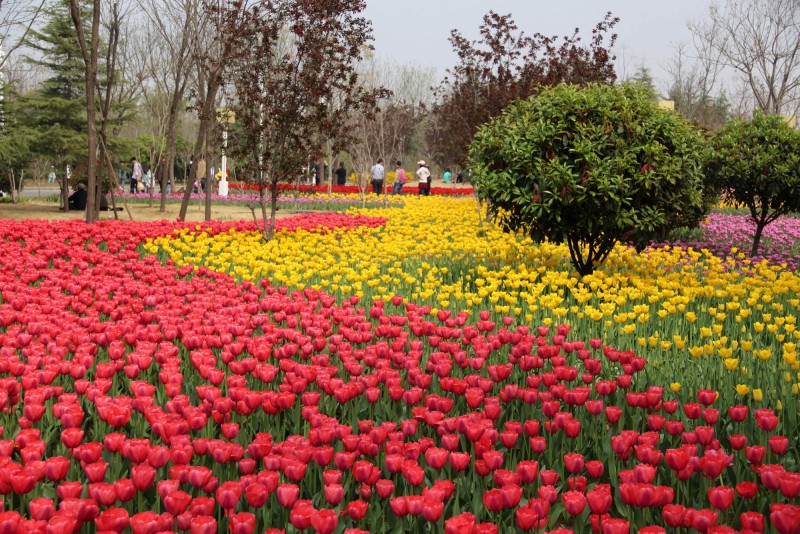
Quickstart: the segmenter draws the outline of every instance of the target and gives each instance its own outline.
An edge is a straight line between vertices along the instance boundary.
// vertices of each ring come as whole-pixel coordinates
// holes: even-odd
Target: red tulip
[[[137,490],[144,491],[152,487],[155,480],[156,472],[154,468],[148,464],[142,464],[134,465],[131,471],[131,479]]]
[[[718,487],[710,487],[707,492],[708,499],[713,507],[719,510],[727,510],[732,504],[735,492],[733,487],[720,486]]]
[[[0,512],[0,532],[12,534],[13,533],[19,532],[19,525],[22,518],[19,513],[11,511]]]
[[[662,518],[666,524],[672,528],[680,528],[683,524],[686,513],[686,509],[683,505],[673,504],[667,504],[662,509]]]
[[[763,412],[760,410],[756,410],[756,422],[759,427],[766,432],[770,432],[775,429],[779,421],[778,416],[774,414],[771,410],[767,410]]]
[[[194,516],[190,522],[190,530],[191,534],[213,534],[217,532],[217,523],[216,519],[210,516]]]
[[[277,500],[282,507],[288,508],[294,505],[299,497],[300,489],[297,485],[291,484],[282,484],[277,487]]]
[[[559,477],[558,473],[553,470],[543,470],[539,473],[543,484],[546,486],[551,486],[555,484]]]
[[[187,510],[192,500],[191,494],[181,491],[172,491],[163,498],[164,506],[168,512],[176,516]]]
[[[136,493],[136,489],[133,483],[130,479],[125,478],[114,481],[113,485],[117,496],[117,500],[124,503],[131,501]]]
[[[122,532],[128,525],[130,521],[130,517],[128,511],[123,508],[108,508],[99,514],[94,521],[96,528],[101,531],[107,531]]]
[[[748,414],[749,410],[748,406],[744,405],[736,405],[728,407],[728,414],[731,419],[736,422],[741,422],[745,420]]]
[[[788,499],[794,499],[800,495],[800,473],[792,472],[786,472],[781,476],[780,485],[780,490],[783,496]]]
[[[476,524],[475,516],[468,512],[464,512],[445,521],[445,534],[472,534],[475,532]]]
[[[714,403],[718,395],[716,391],[712,390],[698,390],[697,395],[698,399],[701,404],[708,406]]]
[[[48,480],[55,482],[59,482],[65,478],[70,467],[70,463],[69,459],[62,456],[55,456],[57,457],[52,457],[45,460],[44,473]]]
[[[602,521],[601,526],[602,530],[602,534],[629,534],[630,529],[630,525],[627,520],[615,518],[613,518],[606,520]]]
[[[770,505],[770,518],[771,522],[779,534],[798,534],[800,531],[800,506],[787,504],[780,504],[774,503]]]
[[[743,482],[736,484],[736,492],[743,498],[747,499],[751,499],[755,497],[758,492],[758,485],[754,482]]]
[[[130,527],[134,534],[155,534],[159,531],[160,523],[160,518],[155,512],[149,511],[138,513],[131,517],[130,518],[129,523]],[[193,528],[192,532],[195,532]]]
[[[572,516],[580,515],[583,511],[586,505],[586,498],[582,493],[575,491],[569,491],[562,494],[562,501],[567,512]]]
[[[747,438],[745,435],[738,434],[729,436],[731,447],[735,450],[740,450],[745,448],[747,442]]]
[[[765,525],[765,518],[763,514],[752,511],[740,513],[740,519],[742,528],[754,532],[759,533],[763,532]]]
[[[32,519],[47,521],[52,517],[56,510],[53,500],[48,498],[37,498],[30,501],[29,508],[30,515]],[[0,532],[2,532],[1,528]]]
[[[242,494],[242,486],[241,482],[235,481],[225,481],[216,491],[216,499],[220,507],[227,510],[229,509],[233,509],[237,506]]]
[[[338,515],[334,510],[326,509],[321,509],[311,516],[311,523],[313,527],[318,534],[331,534],[336,528],[338,524]]]
[[[704,534],[712,527],[716,525],[718,517],[717,512],[709,509],[704,509],[693,512],[691,527]]]
[[[48,521],[47,528],[47,534],[67,534],[75,532],[79,529],[79,521],[75,514],[69,513],[63,513],[59,511]],[[144,531],[134,531],[134,534],[139,534]]]
[[[788,448],[789,442],[788,438],[785,436],[771,436],[768,441],[769,446],[773,453],[779,456],[781,456],[785,454]]]
[[[84,431],[79,428],[68,428],[61,432],[61,440],[64,445],[69,449],[73,449],[79,446],[82,442],[84,435]]]
[[[485,491],[482,498],[484,506],[491,512],[500,512],[504,507],[502,490],[498,489],[490,489]]]
[[[607,513],[610,509],[613,499],[610,491],[604,491],[599,489],[595,489],[586,493],[586,497],[591,513],[601,515]]]
[[[783,466],[776,464],[772,465],[762,465],[758,471],[762,484],[768,489],[772,491],[779,490],[782,477],[785,471],[783,467]]]
[[[256,525],[256,516],[249,512],[240,512],[230,516],[229,522],[229,529],[232,534],[251,534],[255,531]]]
[[[312,526],[312,518],[317,512],[308,500],[298,500],[291,509],[289,517],[291,523],[297,530],[305,530]]]
[[[583,455],[576,453],[568,453],[564,455],[564,464],[567,470],[571,473],[576,474],[583,470],[584,466],[584,459]]]

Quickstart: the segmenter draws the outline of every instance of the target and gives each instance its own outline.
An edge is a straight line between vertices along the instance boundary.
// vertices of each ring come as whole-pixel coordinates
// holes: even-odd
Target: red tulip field
[[[631,344],[574,320],[530,321],[521,314],[480,307],[436,306],[409,293],[344,295],[262,276],[249,280],[210,268],[210,259],[179,265],[165,253],[152,254],[145,244],[194,232],[211,238],[252,231],[253,223],[163,223],[0,221],[0,534],[16,532],[251,533],[482,533],[557,532],[722,534],[732,532],[800,534],[800,439],[796,425],[797,397],[782,397],[781,408],[737,394],[723,378],[702,388],[670,388],[671,382],[690,382],[690,366],[670,374],[656,347]],[[292,236],[354,235],[358,239],[386,224],[387,217],[358,214],[312,214],[277,221],[285,253],[290,253]],[[721,358],[696,360],[725,372]],[[764,397],[771,396],[763,373]]]

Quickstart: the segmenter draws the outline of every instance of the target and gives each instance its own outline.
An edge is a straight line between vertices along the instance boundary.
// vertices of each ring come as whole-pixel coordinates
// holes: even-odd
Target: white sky
[[[368,0],[365,16],[373,22],[376,53],[380,58],[406,64],[435,67],[442,77],[446,69],[454,65],[457,59],[448,41],[450,30],[456,28],[464,35],[471,39],[477,38],[483,15],[492,10],[500,14],[511,13],[520,30],[530,35],[538,32],[547,35],[569,35],[578,26],[585,41],[590,37],[592,28],[610,11],[621,19],[614,29],[619,37],[613,50],[616,54],[618,72],[623,69],[629,76],[641,63],[649,68],[659,89],[665,88],[667,76],[664,68],[674,54],[670,44],[691,41],[691,35],[687,28],[687,21],[705,18],[712,0],[674,0],[662,3],[648,0]]]

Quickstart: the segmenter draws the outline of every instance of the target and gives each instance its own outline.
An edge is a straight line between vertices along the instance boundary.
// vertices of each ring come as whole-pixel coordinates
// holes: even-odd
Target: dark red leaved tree
[[[469,146],[478,127],[499,114],[509,103],[535,94],[539,86],[552,86],[562,83],[578,84],[597,83],[610,84],[616,80],[613,63],[615,58],[610,51],[616,40],[616,34],[610,33],[619,20],[609,12],[595,27],[588,43],[584,42],[577,27],[572,35],[563,37],[547,36],[539,33],[529,36],[520,31],[510,15],[501,15],[491,11],[483,18],[478,41],[469,41],[457,30],[452,30],[450,41],[458,57],[458,64],[448,71],[448,75],[437,90],[438,102],[433,109],[432,123],[428,133],[428,140],[434,159],[442,166],[463,166]]]
[[[371,35],[371,23],[360,15],[366,2],[349,0],[260,0],[247,5],[240,20],[223,35],[227,45],[233,52],[228,65],[228,76],[236,93],[232,97],[237,125],[230,147],[245,164],[247,173],[258,186],[264,239],[272,240],[280,183],[291,183],[313,155],[322,153],[322,145],[335,135],[330,153],[335,153],[350,143],[349,134],[340,127],[354,109],[375,107],[378,89],[367,90],[359,82],[356,66],[369,46]]]

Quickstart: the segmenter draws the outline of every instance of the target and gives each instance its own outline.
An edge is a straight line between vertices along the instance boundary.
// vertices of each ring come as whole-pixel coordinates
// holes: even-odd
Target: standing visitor
[[[166,188],[168,193],[169,193],[166,182],[167,177],[166,166],[166,158],[162,158],[161,162],[157,166],[155,174],[155,178],[158,183],[160,188],[159,192],[164,192]]]
[[[394,184],[392,193],[393,195],[400,194],[402,195],[402,191],[403,187],[407,181],[407,176],[401,162],[397,160],[396,165],[396,179]]]
[[[450,169],[448,168],[446,168],[444,173],[443,176],[443,182],[445,183],[449,183],[452,175]]]
[[[153,192],[153,174],[149,165],[145,165],[144,168],[144,179],[145,191],[149,192]]]
[[[136,193],[138,189],[140,183],[143,178],[143,170],[141,165],[134,156],[131,160],[132,164],[132,168],[130,184],[130,193]]]
[[[203,154],[201,154],[199,159],[197,162],[196,177],[195,188],[200,191],[204,192],[206,187],[206,174],[207,168],[205,159]]]
[[[347,172],[342,162],[340,162],[338,167],[335,172],[336,174],[337,185],[342,186],[346,185]]]
[[[420,195],[428,196],[430,192],[430,182],[431,174],[424,160],[417,161],[419,167],[416,173],[419,182],[418,186],[419,194]]]
[[[371,168],[370,173],[371,178],[373,187],[373,192],[378,195],[382,194],[384,178],[385,178],[385,170],[382,159],[378,159],[376,164]]]

